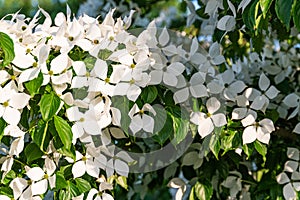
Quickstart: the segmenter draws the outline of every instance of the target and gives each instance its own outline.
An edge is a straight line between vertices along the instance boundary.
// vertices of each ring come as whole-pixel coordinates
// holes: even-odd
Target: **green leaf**
[[[221,148],[220,139],[219,141],[219,136],[217,134],[213,134],[211,138],[210,143],[209,145],[210,149],[213,153],[216,158],[217,159],[218,159],[218,155]]]
[[[58,189],[64,189],[68,187],[68,185],[67,181],[66,181],[64,176],[62,172],[58,171],[57,173],[56,171],[56,183],[55,188]]]
[[[6,123],[3,118],[0,118],[0,142],[2,138],[4,133],[4,128],[6,127]]]
[[[9,187],[0,187],[0,195],[5,195],[11,198],[12,200],[13,198],[13,190]]]
[[[264,18],[265,18],[268,11],[273,1],[274,0],[260,0],[259,3],[260,1],[260,6],[263,13]]]
[[[70,192],[69,191],[61,190],[59,193],[59,198],[57,199],[62,200],[70,200],[72,197]]]
[[[5,185],[6,185],[15,178],[16,178],[16,173],[12,170],[10,170],[3,179],[3,176],[1,182],[1,183]],[[4,174],[2,173],[1,173],[2,175]]]
[[[40,72],[37,78],[34,79],[30,81],[25,83],[25,86],[26,88],[29,92],[32,97],[39,92],[39,90],[43,82],[43,74]]]
[[[129,126],[129,125],[131,121],[130,117],[128,116],[130,104],[129,100],[124,96],[116,96],[111,98],[112,104],[112,106],[120,110],[121,114],[121,126],[123,131],[128,134]]]
[[[242,146],[242,148],[244,152],[247,156],[249,158],[251,156],[254,149],[252,142],[251,144],[246,144]]]
[[[157,88],[154,86],[148,86],[144,88],[141,94],[141,97],[144,102],[147,103],[151,104],[157,97],[158,93]]]
[[[118,176],[117,180],[116,178],[116,183],[125,189],[128,190],[127,178],[124,176]]]
[[[196,188],[192,187],[189,197],[189,200],[195,200],[195,196],[194,191],[195,193],[195,189]]]
[[[73,183],[69,181],[68,182],[68,188],[67,188],[69,192],[70,192],[72,197],[79,196],[81,194],[79,190],[74,183]]]
[[[70,149],[72,144],[72,136],[73,136],[70,125],[62,118],[58,116],[54,116],[54,124],[58,134],[63,144],[66,149]]]
[[[35,143],[31,143],[27,145],[24,151],[25,151],[25,155],[28,163],[29,162],[30,162],[40,158],[43,156],[43,153]]]
[[[60,99],[57,95],[52,92],[49,94],[44,94],[41,99],[39,103],[40,107],[40,112],[41,110],[42,117],[44,120],[45,121],[49,121],[55,114],[58,110],[60,105]]]
[[[266,161],[267,147],[265,144],[263,144],[260,142],[256,140],[254,143],[254,146],[257,151],[260,155],[262,155],[264,161]]]
[[[292,8],[293,0],[276,0],[275,6],[275,10],[278,17],[281,21],[286,27],[288,29],[289,29],[291,16],[291,12]]]
[[[91,185],[90,184],[87,180],[81,178],[77,178],[75,179],[76,185],[80,193],[84,193],[90,190],[91,189]]]
[[[38,123],[37,127],[34,129],[33,130],[31,133],[32,140],[39,146],[40,150],[45,151],[46,151],[47,148],[49,144],[50,140],[50,135],[48,131],[48,122],[44,122],[43,120],[40,120]]]
[[[254,31],[256,17],[256,13],[258,6],[257,7],[258,3],[258,0],[254,0],[250,5],[246,7],[243,13],[242,17],[245,24],[248,29],[252,32]]]
[[[153,139],[161,145],[163,145],[168,139],[172,133],[172,130],[170,130],[170,126],[171,128],[173,125],[172,119],[170,115],[168,113],[167,116],[165,120],[161,120],[157,121],[155,119],[155,126],[154,131],[157,126],[156,127],[156,122],[158,123],[163,122],[164,124],[163,128],[158,132],[157,131],[153,137]],[[159,114],[157,111],[157,115]]]
[[[300,30],[300,1],[295,1],[295,3],[293,7],[293,20],[295,25],[299,32]]]
[[[0,51],[2,50],[4,54],[3,62],[0,65],[2,67],[3,67],[11,63],[13,60],[15,56],[14,49],[14,44],[12,39],[6,34],[2,32],[0,32]]]
[[[194,187],[195,188],[194,190],[196,195],[199,200],[210,200],[212,196],[213,192],[213,188],[210,182],[209,181],[205,181],[204,183],[197,182]]]
[[[189,124],[190,124],[188,120],[184,120],[180,118],[177,118],[173,116],[173,120],[174,136],[174,140],[172,140],[173,145],[177,145],[178,144],[186,138],[189,128]]]

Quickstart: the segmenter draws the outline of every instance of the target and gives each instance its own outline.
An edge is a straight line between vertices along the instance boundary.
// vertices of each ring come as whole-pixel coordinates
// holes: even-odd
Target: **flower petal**
[[[86,171],[86,167],[84,161],[79,161],[75,163],[72,168],[72,173],[74,177],[75,178],[80,177],[84,175]]]
[[[243,144],[246,144],[251,143],[255,141],[257,137],[256,128],[253,126],[249,126],[245,128],[243,132],[242,139],[243,137]]]
[[[30,179],[34,181],[38,181],[42,179],[45,174],[43,170],[39,167],[34,167],[30,169],[29,169],[26,174]]]

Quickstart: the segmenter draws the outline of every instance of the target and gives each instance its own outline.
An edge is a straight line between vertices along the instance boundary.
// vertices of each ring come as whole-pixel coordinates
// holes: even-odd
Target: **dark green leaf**
[[[38,125],[31,133],[32,140],[37,144],[42,151],[46,151],[47,148],[49,144],[50,140],[50,135],[48,131],[48,122],[43,122],[45,121],[41,120],[38,123]]]
[[[141,97],[144,102],[147,103],[151,104],[156,98],[158,93],[157,88],[154,86],[149,86],[145,88],[144,88],[141,94]]]
[[[293,20],[295,25],[299,32],[300,30],[300,1],[295,1],[295,3],[293,9]]]
[[[55,184],[56,189],[64,189],[68,187],[68,185],[67,181],[66,181],[64,176],[62,172],[58,171],[57,173],[56,171],[56,186]]]
[[[79,190],[79,188],[77,188],[75,184],[69,181],[68,182],[68,188],[67,188],[69,192],[70,192],[72,197],[79,196],[81,194]]]
[[[9,187],[0,187],[0,195],[5,195],[11,198],[12,200],[13,198],[13,190]]]
[[[39,90],[43,82],[43,74],[40,72],[37,78],[34,79],[30,81],[25,83],[25,86],[26,88],[29,92],[32,97],[39,92]]]
[[[13,60],[15,56],[14,49],[14,44],[12,39],[6,34],[2,32],[0,32],[0,51],[2,50],[4,54],[3,62],[0,65],[2,67],[7,65],[11,63]]]
[[[204,183],[197,182],[195,186],[194,187],[195,189],[194,190],[196,195],[199,200],[210,200],[212,196],[213,192],[213,188],[210,182],[209,181],[205,181]]]
[[[273,1],[274,0],[260,0],[260,6],[263,13],[264,18],[265,18],[268,11]]]
[[[0,142],[2,138],[4,133],[4,128],[6,127],[6,123],[3,118],[0,118]]]
[[[293,0],[276,0],[275,7],[276,13],[278,17],[285,26],[289,29],[291,16],[291,12],[293,3]]]
[[[128,116],[130,104],[129,100],[126,97],[122,96],[116,96],[111,99],[112,101],[112,106],[119,109],[121,113],[122,118],[121,119],[121,126],[123,131],[128,134],[129,126],[129,125],[131,121],[130,117]]]
[[[76,185],[80,193],[84,193],[89,191],[91,189],[91,185],[90,184],[87,180],[81,178],[77,178],[75,179]]]
[[[163,145],[172,134],[173,131],[169,128],[173,126],[171,115],[167,114],[167,118],[161,122],[164,122],[164,127],[158,132],[153,136],[153,139],[159,143],[161,145]],[[162,121],[158,121],[158,123],[160,122]],[[155,123],[156,125],[156,120]]]
[[[27,159],[27,162],[29,162],[33,161],[42,157],[43,153],[35,143],[31,143],[27,145],[24,151],[25,151],[25,155]]]
[[[52,92],[49,94],[44,94],[41,99],[39,103],[40,107],[40,109],[42,116],[44,120],[45,121],[49,121],[55,114],[58,110],[60,105],[60,99],[57,95]]]
[[[62,118],[58,116],[54,116],[54,124],[58,134],[63,144],[66,149],[70,149],[72,144],[72,136],[73,136],[70,125]]]

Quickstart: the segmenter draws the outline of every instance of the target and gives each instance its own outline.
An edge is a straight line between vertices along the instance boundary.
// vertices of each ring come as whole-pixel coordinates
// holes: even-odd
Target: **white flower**
[[[99,176],[100,170],[94,162],[94,158],[91,152],[92,150],[93,152],[92,148],[88,148],[86,154],[84,155],[83,156],[80,152],[76,151],[76,161],[72,167],[72,173],[74,177],[75,178],[83,176],[86,173],[93,177],[97,178]]]
[[[222,73],[222,78],[224,85],[225,88],[223,92],[224,97],[228,100],[235,101],[235,97],[236,98],[238,93],[242,92],[246,87],[246,86],[244,82],[239,80],[237,81],[234,80],[235,78],[234,72],[230,69],[229,69]]]
[[[29,81],[37,77],[41,70],[41,66],[46,67],[46,61],[48,58],[50,52],[50,48],[48,45],[42,44],[44,45],[40,45],[31,52],[34,54],[36,54],[36,56],[38,59],[38,61],[33,63],[32,62],[32,67],[22,71],[19,77],[19,83],[23,83],[24,82]]]
[[[206,105],[208,113],[206,114],[202,112],[193,112],[191,115],[190,121],[195,124],[198,125],[198,132],[202,138],[203,138],[211,133],[214,129],[214,127],[219,127],[223,126],[227,124],[226,117],[223,113],[219,113],[213,114],[220,109],[221,105],[219,101],[214,97],[211,97],[211,98],[207,100]]]
[[[223,181],[221,185],[225,187],[230,189],[230,197],[235,198],[238,192],[242,190],[242,186],[241,181],[242,176],[239,172],[235,171],[231,171],[229,176],[227,177],[225,181]]]
[[[107,190],[111,190],[113,189],[113,185],[105,181],[101,181],[101,183],[99,185],[99,189],[97,190],[94,188],[91,189],[88,194],[87,199],[88,200],[114,200],[114,198],[109,194],[104,191]]]
[[[186,184],[182,179],[178,178],[173,178],[173,179],[169,181],[168,186],[169,187],[173,188],[178,189],[175,196],[175,200],[180,200],[182,199],[187,187],[186,188]]]
[[[274,86],[270,86],[270,81],[267,76],[263,73],[260,76],[259,82],[259,86],[260,90],[264,93],[258,95],[254,100],[251,106],[251,108],[265,112],[265,111],[269,104],[269,99],[273,99],[277,96],[279,92]]]
[[[84,133],[85,132],[91,135],[97,135],[101,134],[101,128],[98,123],[97,121],[96,114],[94,110],[92,107],[84,113],[80,112],[78,107],[74,106],[75,107],[68,108],[66,112],[68,118],[71,122],[75,122],[75,123],[72,127],[73,139],[73,143],[75,143],[77,138],[80,138]]]
[[[72,71],[67,69],[70,67],[70,59],[66,53],[65,54],[61,54],[56,57],[51,61],[50,66],[50,70],[47,69],[47,66],[43,65],[41,68],[41,70],[43,74],[43,85],[45,85],[49,83],[50,82],[56,85],[59,85],[67,83],[71,83]]]
[[[155,110],[153,108],[150,104],[145,104],[140,110],[137,104],[134,104],[130,111],[128,115],[130,116],[131,120],[129,127],[133,133],[134,134],[141,130],[143,130],[147,132],[153,133],[154,125],[154,119],[149,115],[144,112],[149,112],[153,114],[155,117],[156,113]]]
[[[204,85],[205,79],[206,74],[202,72],[198,72],[194,74],[193,75],[190,80],[189,83],[185,84],[185,87],[180,89],[174,93],[174,94],[173,98],[176,104],[179,103],[181,103],[187,101],[190,95],[190,94],[194,97],[196,98],[208,96],[207,89]]]
[[[155,62],[152,67],[154,68],[149,74],[151,78],[150,84],[157,85],[161,83],[162,81],[167,85],[172,86],[176,86],[178,81],[177,76],[179,76],[185,70],[185,66],[181,63],[179,62],[167,63],[165,57],[160,57],[162,56],[158,54],[154,54],[150,57],[154,58]]]
[[[149,83],[150,79],[149,75],[146,73],[133,73],[123,78],[122,81],[117,84],[114,91],[114,96],[121,95],[123,96],[126,95],[128,99],[132,101],[136,101],[141,92],[141,88],[139,87],[144,87]]]
[[[277,175],[276,179],[279,184],[286,184],[283,188],[283,192],[285,199],[294,199],[296,196],[296,191],[299,192],[300,190],[300,180],[299,161],[299,150],[295,148],[289,147],[288,146],[287,153],[287,157],[292,160],[287,160],[284,167],[284,171]],[[288,173],[292,173],[290,177],[289,178]]]
[[[243,144],[246,144],[254,142],[256,139],[263,143],[268,144],[270,139],[270,133],[275,130],[274,125],[272,120],[268,119],[264,119],[258,122],[255,122],[248,126],[244,129],[242,139],[243,137]]]
[[[296,116],[300,111],[300,98],[296,93],[292,93],[288,95],[283,99],[283,103],[290,108],[295,108],[291,114],[289,115],[288,120]]]
[[[7,123],[12,125],[16,125],[20,122],[21,114],[19,110],[24,108],[28,103],[30,98],[30,96],[24,93],[17,93],[15,89],[11,88],[11,84],[8,84],[3,88],[0,87],[0,114]]]
[[[55,187],[56,177],[56,175],[54,174],[56,167],[55,163],[50,158],[46,157],[45,161],[44,170],[39,167],[34,167],[28,170],[26,174],[29,178],[33,181],[31,185],[32,195],[38,195],[46,193],[46,192],[48,188],[48,182],[51,189]]]

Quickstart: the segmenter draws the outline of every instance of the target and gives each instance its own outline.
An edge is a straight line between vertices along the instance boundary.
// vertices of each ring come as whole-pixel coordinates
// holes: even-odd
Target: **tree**
[[[65,14],[51,15],[41,8],[29,21],[17,13],[0,21],[0,107],[1,173],[0,199],[117,199],[121,198],[136,199],[172,199],[169,188],[173,188],[175,199],[299,199],[300,182],[299,151],[300,118],[299,69],[299,2],[276,0],[255,1],[245,0],[219,0],[184,2],[168,1],[166,7],[174,6],[183,14],[171,19],[161,14],[156,21],[150,21],[159,13],[151,6],[140,2],[122,1],[118,3],[107,1],[100,5],[106,8],[112,5],[120,9],[117,20],[114,15],[117,11],[112,8],[102,20],[84,15],[74,17],[69,8]],[[163,2],[151,0],[152,4],[165,6]],[[143,8],[135,14],[129,10],[133,8]],[[142,30],[141,20],[148,23]],[[45,20],[37,20],[40,16]]]

